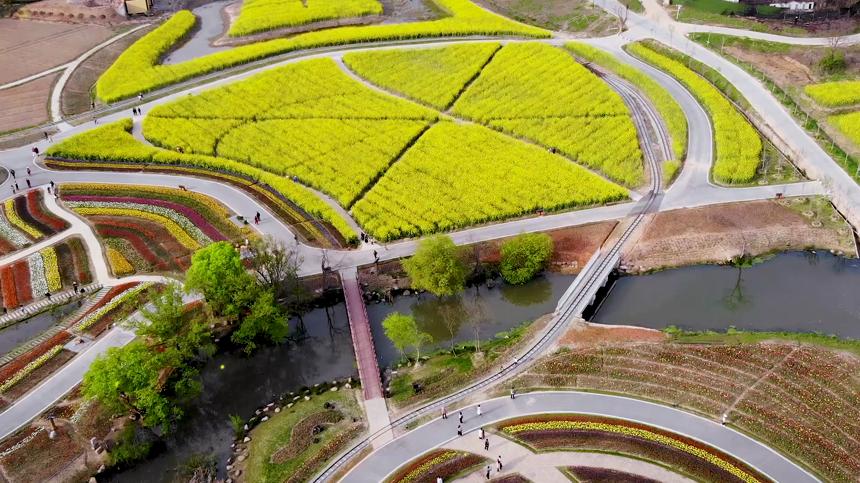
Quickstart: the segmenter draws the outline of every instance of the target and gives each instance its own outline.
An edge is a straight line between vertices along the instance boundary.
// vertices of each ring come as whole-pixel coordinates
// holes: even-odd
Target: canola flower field
[[[284,27],[293,27],[321,21],[382,14],[384,6],[377,0],[247,0],[243,2],[239,17],[233,22],[227,34],[234,37],[252,34]]]

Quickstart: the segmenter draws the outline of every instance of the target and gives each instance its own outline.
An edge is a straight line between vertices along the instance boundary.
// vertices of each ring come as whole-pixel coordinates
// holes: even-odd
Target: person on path
[[[514,398],[515,400],[516,392],[514,387],[511,387],[510,392],[510,397],[513,401]]]
[[[43,131],[44,138],[46,141],[49,140],[49,136],[47,132],[48,131]]]
[[[488,451],[489,449],[489,441],[488,437],[486,438],[484,438],[484,447],[485,451]]]
[[[132,112],[133,117],[137,115],[136,108],[134,108],[133,107]]]
[[[446,407],[443,406],[442,411],[442,419],[444,420],[448,419],[447,411]]]
[[[142,92],[138,94],[138,100],[141,101],[143,100],[143,96]]]
[[[502,471],[503,467],[502,462],[500,454],[497,459],[497,463],[498,467],[497,471],[500,472]]]
[[[489,480],[490,478],[491,470],[489,465],[488,464],[486,471],[486,479]]]
[[[15,183],[15,188],[16,190],[20,190],[20,189],[17,183]]]
[[[30,179],[26,179],[26,182],[28,189],[32,187],[31,184],[31,183]]]
[[[436,483],[444,483],[442,477],[437,476],[436,481]]]
[[[91,109],[94,110],[95,108],[95,102],[93,101],[91,101]]]
[[[476,413],[478,417],[482,416],[482,411],[481,406],[482,405],[478,404],[476,409]]]
[[[479,430],[479,439],[483,440],[485,437],[485,432],[482,426]]]
[[[458,436],[462,436],[463,435],[462,430],[462,426],[458,424],[457,430],[457,434]]]
[[[31,175],[31,170],[28,166],[26,169],[28,177],[29,176]],[[37,152],[38,154],[38,151]]]
[[[55,185],[54,181],[52,179],[50,182],[50,186],[52,189]]]
[[[459,423],[462,424],[464,419],[463,416],[462,411],[459,411]]]
[[[16,178],[15,174],[15,170],[11,168],[10,173],[12,176],[14,180]]]

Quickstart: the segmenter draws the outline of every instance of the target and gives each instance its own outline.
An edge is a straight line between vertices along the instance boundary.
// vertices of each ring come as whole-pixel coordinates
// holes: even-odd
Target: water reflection
[[[72,302],[65,305],[56,307],[48,311],[41,313],[30,318],[25,321],[17,323],[4,329],[0,330],[0,356],[5,355],[20,345],[36,337],[56,324],[66,316],[75,311],[78,307],[77,302]]]
[[[696,266],[664,271],[653,274],[618,279],[607,298],[591,320],[608,324],[629,324],[660,328],[672,325],[695,330],[723,330],[732,325],[740,329],[769,331],[776,330],[819,332],[860,339],[860,297],[856,296],[860,283],[860,261],[835,256],[825,252],[794,252],[779,255],[763,263],[742,269],[726,266]]]

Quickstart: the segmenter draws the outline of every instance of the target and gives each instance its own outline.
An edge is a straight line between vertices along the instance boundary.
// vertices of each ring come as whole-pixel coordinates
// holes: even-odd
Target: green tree
[[[191,266],[186,273],[185,290],[198,290],[203,294],[213,312],[217,315],[236,320],[248,306],[243,306],[237,294],[247,289],[247,285],[251,278],[244,268],[239,252],[227,241],[213,243],[197,251],[193,256]]]
[[[154,310],[141,310],[142,319],[132,322],[137,334],[147,339],[148,343],[153,346],[157,346],[159,352],[176,351],[176,356],[183,361],[211,356],[215,349],[211,339],[211,332],[202,311],[194,309],[187,309],[180,286],[174,282],[166,286],[160,293],[155,293],[149,298]]]
[[[124,347],[109,349],[105,354],[95,359],[84,376],[82,390],[85,397],[98,399],[105,408],[113,412],[129,412],[140,418],[146,427],[160,427],[165,430],[169,427],[170,423],[182,415],[182,410],[167,397],[160,382],[163,367],[161,358],[153,354],[142,341],[135,341]]]
[[[427,290],[438,296],[444,296],[453,295],[460,292],[464,289],[468,269],[464,262],[461,250],[456,246],[449,236],[437,235],[421,241],[415,254],[402,263],[411,280],[412,286],[417,289]]]
[[[510,284],[522,284],[528,281],[545,269],[553,253],[553,241],[549,235],[540,233],[522,234],[503,243],[501,249],[501,260],[500,269],[502,277]]]
[[[273,291],[258,288],[255,300],[251,306],[250,313],[243,318],[239,327],[230,338],[233,342],[243,346],[243,350],[249,354],[255,350],[257,346],[256,342],[262,339],[272,343],[282,343],[289,333],[288,320],[282,309],[275,303]]]
[[[416,366],[420,360],[420,349],[423,344],[433,341],[430,335],[424,332],[420,331],[414,318],[408,315],[395,312],[385,318],[383,322],[383,326],[386,335],[398,349],[401,353],[405,354],[405,350],[409,347],[413,347],[416,352]]]

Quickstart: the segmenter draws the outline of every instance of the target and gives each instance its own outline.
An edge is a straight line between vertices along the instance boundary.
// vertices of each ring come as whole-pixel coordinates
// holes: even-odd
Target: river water
[[[318,383],[357,375],[353,348],[344,303],[338,303],[327,310],[318,307],[303,317],[307,333],[300,341],[262,349],[249,358],[239,353],[221,353],[207,363],[202,372],[203,391],[191,413],[187,415],[182,427],[167,439],[165,449],[154,458],[111,477],[110,481],[127,482],[147,482],[172,481],[177,469],[193,454],[215,454],[222,472],[234,434],[228,422],[229,415],[236,414],[246,418],[257,408],[280,394]],[[414,314],[424,330],[433,335],[436,347],[449,344],[450,333],[441,319],[441,312],[457,318],[458,328],[455,334],[455,341],[474,339],[474,333],[468,321],[469,315],[474,315],[476,306],[482,307],[485,320],[481,325],[481,338],[486,338],[552,311],[557,301],[575,277],[549,273],[524,286],[516,287],[479,288],[480,297],[476,300],[474,287],[463,295],[442,301],[430,295],[397,297],[393,304],[370,304],[368,310],[380,365],[385,366],[396,361],[400,355],[384,335],[381,322],[392,311]],[[297,333],[296,321],[292,321],[291,333]]]
[[[724,330],[730,326],[745,330],[818,332],[852,338],[860,338],[860,260],[838,257],[825,252],[793,252],[778,255],[766,262],[742,269],[726,266],[703,265],[670,270],[647,275],[620,277],[590,321],[607,324],[631,324],[660,329],[670,325],[693,330]]]
[[[52,327],[66,316],[78,309],[78,302],[72,302],[61,306],[55,307],[50,310],[43,312],[28,319],[10,326],[4,329],[0,330],[0,356],[5,355],[23,343],[31,340]]]

